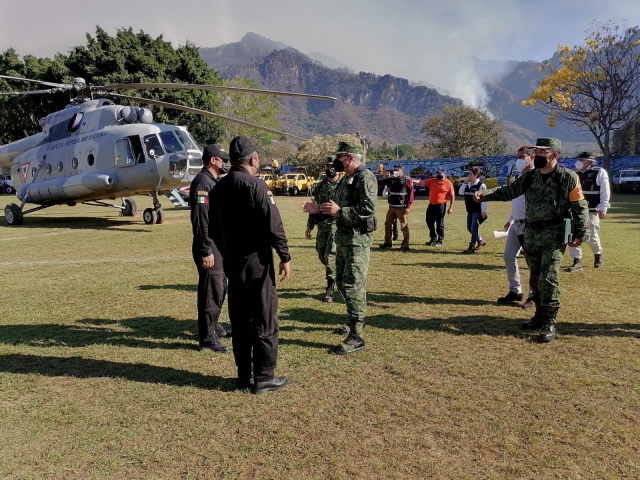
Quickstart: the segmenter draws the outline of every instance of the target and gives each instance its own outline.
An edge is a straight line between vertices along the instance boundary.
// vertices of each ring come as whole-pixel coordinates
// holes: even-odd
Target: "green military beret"
[[[334,160],[334,156],[327,156],[325,160],[325,165],[333,164]]]
[[[554,138],[538,138],[534,147],[532,148],[545,149],[550,149],[561,150],[561,140]]]
[[[339,142],[337,150],[333,155],[348,154],[361,154],[362,150],[360,146],[355,144],[351,142]]]

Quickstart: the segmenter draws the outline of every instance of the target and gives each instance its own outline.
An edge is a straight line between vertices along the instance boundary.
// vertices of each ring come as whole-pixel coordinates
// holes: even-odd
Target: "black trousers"
[[[429,204],[426,211],[426,221],[430,234],[430,239],[433,241],[437,241],[442,242],[444,238],[444,221],[446,210],[446,203],[441,204]]]
[[[270,265],[249,265],[247,269],[241,269],[225,268],[229,279],[229,297],[228,304],[230,321],[233,330],[232,345],[239,379],[248,380],[253,376],[256,382],[266,381],[272,379],[277,362],[279,322],[277,314],[278,302],[274,266]],[[251,272],[248,276],[247,270]]]
[[[222,257],[214,257],[214,268],[205,270],[202,266],[202,258],[199,253],[192,251],[193,259],[198,271],[199,277],[197,299],[198,321],[198,336],[200,345],[216,343],[218,339],[216,332],[216,328],[227,291],[227,279],[224,274]]]

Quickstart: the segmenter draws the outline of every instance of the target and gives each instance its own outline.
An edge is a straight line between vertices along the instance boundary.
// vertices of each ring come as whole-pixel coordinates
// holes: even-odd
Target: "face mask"
[[[225,175],[229,173],[230,167],[230,163],[223,163],[223,165],[220,169],[220,173],[221,175]]]
[[[444,175],[440,174],[439,174],[436,176],[437,180],[442,181],[444,179]]]
[[[520,158],[516,160],[515,165],[515,169],[520,172],[522,172],[526,167],[528,163],[527,162],[525,159],[520,159]]]
[[[338,174],[337,173],[335,168],[327,168],[329,169],[325,169],[325,173],[328,178],[331,179],[336,178],[334,177]]]
[[[548,165],[548,158],[544,156],[536,155],[534,158],[534,167],[538,169],[541,169]]]
[[[393,173],[393,177],[397,178],[400,177],[400,172],[398,171],[394,171]]]
[[[336,172],[344,172],[344,164],[341,160],[335,159],[333,162],[333,166]]]
[[[575,163],[575,166],[576,170],[582,170],[584,167],[584,163],[579,160],[578,159]]]

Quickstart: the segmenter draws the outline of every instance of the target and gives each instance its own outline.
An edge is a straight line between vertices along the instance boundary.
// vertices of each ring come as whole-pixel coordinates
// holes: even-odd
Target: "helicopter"
[[[115,90],[181,89],[225,91],[268,94],[318,100],[336,101],[334,97],[246,88],[211,85],[168,83],[136,83],[99,86],[88,85],[82,78],[74,78],[70,84],[55,83],[11,76],[0,75],[1,79],[39,84],[47,89],[16,92],[0,92],[0,95],[31,95],[69,92],[73,95],[69,104],[62,110],[40,119],[41,132],[0,147],[0,174],[10,174],[20,205],[9,203],[4,210],[5,222],[11,226],[22,225],[27,214],[56,205],[73,206],[83,204],[119,209],[122,216],[137,216],[137,204],[130,196],[144,194],[153,196],[153,208],[144,209],[143,218],[145,224],[161,224],[164,220],[164,214],[157,195],[168,195],[175,189],[191,181],[202,168],[202,149],[184,127],[154,122],[151,109],[118,105],[107,97],[178,110],[243,125],[278,135],[302,141],[307,139],[241,120],[186,106],[111,92]],[[121,198],[121,205],[105,202],[116,198]],[[25,211],[26,203],[38,205]]]

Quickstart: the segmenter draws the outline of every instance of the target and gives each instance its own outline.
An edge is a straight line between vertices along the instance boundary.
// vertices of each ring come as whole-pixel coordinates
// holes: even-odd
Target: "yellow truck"
[[[263,169],[259,172],[258,176],[264,180],[270,190],[274,191],[277,187],[278,178],[271,168]]]
[[[274,185],[274,192],[280,195],[291,195],[295,196],[301,194],[311,195],[314,180],[312,176],[307,175],[306,167],[296,167],[290,172],[280,177]]]

